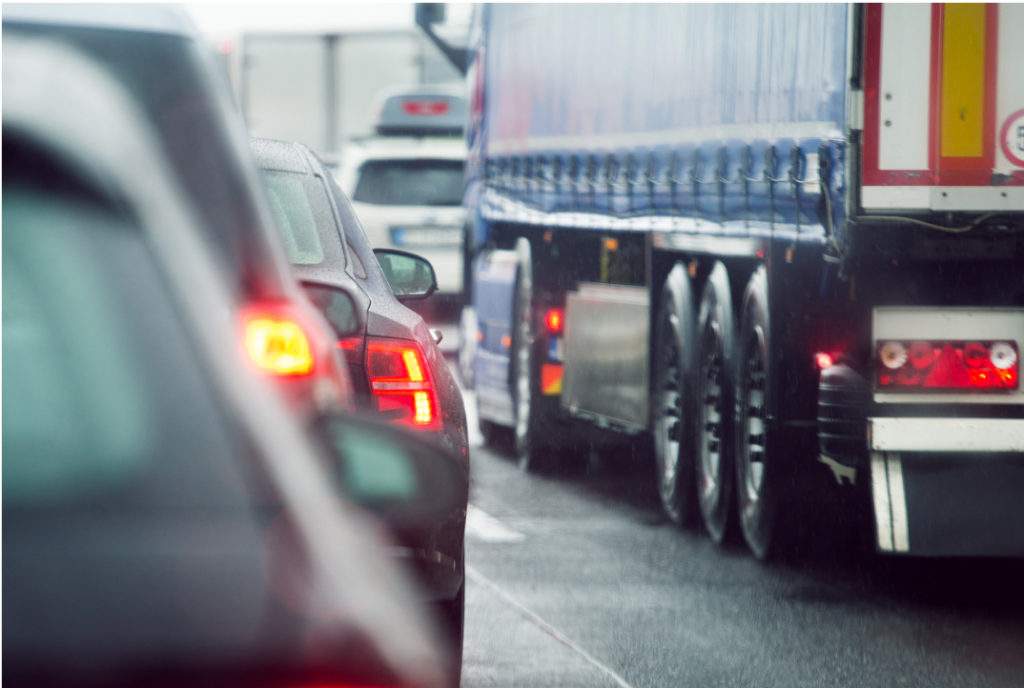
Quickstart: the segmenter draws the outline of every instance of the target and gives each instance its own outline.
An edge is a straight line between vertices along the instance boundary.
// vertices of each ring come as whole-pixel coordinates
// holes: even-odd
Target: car
[[[352,142],[343,152],[339,177],[342,188],[350,198],[373,246],[394,248],[412,251],[428,259],[438,272],[438,294],[416,309],[439,322],[452,319],[463,299],[464,271],[462,252],[467,217],[462,206],[466,148],[461,136],[466,116],[466,101],[460,90],[436,86],[421,86],[386,93],[381,99],[376,136]]]
[[[273,380],[295,410],[310,418],[326,408],[350,405],[352,392],[344,364],[336,350],[330,328],[294,282],[271,225],[272,220],[254,170],[242,120],[232,102],[229,88],[206,42],[197,33],[183,10],[167,7],[120,7],[116,5],[4,5],[4,34],[41,37],[66,44],[95,60],[126,88],[137,109],[144,115],[166,154],[169,173],[194,202],[197,225],[216,256],[235,302],[245,307],[238,310],[239,327],[250,363]]]
[[[192,193],[180,185],[158,133],[116,73],[68,43],[4,27],[3,328],[3,660],[5,681],[15,685],[131,686],[210,685],[233,687],[351,685],[438,687],[449,684],[435,636],[403,574],[384,559],[380,527],[338,494],[340,489],[398,531],[462,508],[468,487],[460,459],[389,427],[326,410],[310,430],[239,349],[232,280],[207,238]]]
[[[296,278],[335,329],[338,345],[347,359],[359,407],[432,439],[461,458],[468,478],[469,456],[465,411],[459,386],[424,319],[401,303],[405,299],[427,297],[437,284],[428,260],[393,249],[372,249],[353,208],[323,163],[302,144],[254,138],[251,145]],[[464,551],[465,509],[459,517],[440,520],[427,536],[407,540],[408,551],[431,599],[437,602],[455,649],[454,666],[461,666],[464,596]]]

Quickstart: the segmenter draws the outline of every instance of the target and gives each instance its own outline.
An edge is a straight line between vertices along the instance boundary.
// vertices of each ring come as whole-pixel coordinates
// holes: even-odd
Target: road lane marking
[[[578,655],[589,664],[612,680],[620,688],[635,688],[615,671],[594,657],[577,643],[537,614],[519,602],[496,583],[489,579],[467,563],[466,568],[466,576],[474,582],[486,588],[515,610],[528,621]]]
[[[500,543],[519,542],[525,539],[525,535],[503,524],[502,522],[471,504],[468,507],[466,523],[466,534],[479,540],[491,543]]]

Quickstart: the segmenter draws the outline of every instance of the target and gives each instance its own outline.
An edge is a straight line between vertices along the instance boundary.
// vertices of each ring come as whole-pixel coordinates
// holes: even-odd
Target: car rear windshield
[[[461,160],[439,159],[391,159],[366,161],[361,167],[352,200],[369,204],[407,206],[459,206],[462,201],[464,164]]]
[[[333,222],[330,206],[323,186],[315,177],[296,173],[271,170],[264,170],[262,174],[267,191],[270,208],[289,260],[294,265],[318,265],[324,261],[324,249],[319,236],[318,222]]]

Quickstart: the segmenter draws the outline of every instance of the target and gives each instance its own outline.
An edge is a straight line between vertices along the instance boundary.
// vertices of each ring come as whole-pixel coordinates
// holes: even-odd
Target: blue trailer
[[[699,522],[717,543],[738,530],[756,556],[766,557],[790,535],[802,505],[838,490],[863,504],[878,551],[922,555],[1024,555],[1024,394],[1019,375],[1024,336],[1024,50],[1024,7],[1007,5],[699,5],[486,5],[477,10],[470,49],[466,261],[476,332],[464,339],[464,359],[472,363],[481,429],[488,441],[509,433],[526,470],[577,459],[592,444],[650,448],[664,511],[677,523]]]

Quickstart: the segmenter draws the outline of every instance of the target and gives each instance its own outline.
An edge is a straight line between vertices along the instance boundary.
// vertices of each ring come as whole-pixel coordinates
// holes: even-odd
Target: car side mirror
[[[328,414],[316,421],[316,433],[326,446],[332,473],[342,493],[352,502],[378,517],[392,531],[400,534],[419,532],[453,516],[466,508],[468,493],[468,476],[462,462],[452,454],[424,439],[376,419]]]
[[[434,270],[429,261],[417,255],[403,251],[392,249],[376,248],[374,252],[387,279],[395,295],[400,301],[425,299],[437,290],[437,282]]]

